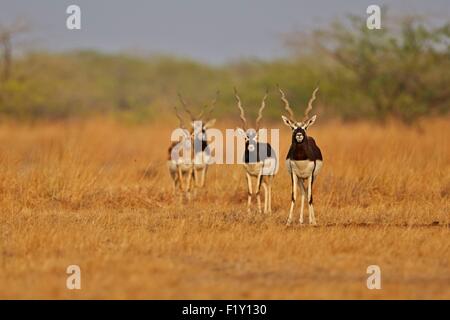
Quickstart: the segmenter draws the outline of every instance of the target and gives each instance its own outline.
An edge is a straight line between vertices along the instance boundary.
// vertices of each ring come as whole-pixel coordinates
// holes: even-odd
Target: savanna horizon
[[[27,124],[6,121],[0,125],[0,298],[53,298],[60,299],[83,298],[176,298],[290,299],[305,298],[427,298],[450,299],[449,250],[450,143],[446,137],[450,123],[449,117],[422,119],[418,127],[408,127],[395,121],[382,125],[369,122],[342,123],[334,121],[322,122],[320,117],[308,133],[316,139],[324,155],[324,165],[314,187],[314,201],[318,227],[298,226],[299,206],[295,209],[293,227],[285,227],[290,203],[290,179],[284,164],[292,133],[280,122],[271,122],[268,128],[280,128],[280,167],[273,184],[272,214],[258,214],[254,203],[251,215],[246,210],[246,187],[244,169],[238,165],[214,165],[209,168],[206,190],[199,190],[191,202],[182,204],[172,192],[172,185],[166,163],[171,131],[175,128],[175,122],[152,122],[146,125],[126,125],[108,119],[94,119]],[[82,290],[66,289],[66,267],[72,264],[80,265],[82,274]],[[366,268],[373,264],[381,266],[382,290],[368,290]],[[222,121],[218,117],[217,128],[236,128],[240,122]]]

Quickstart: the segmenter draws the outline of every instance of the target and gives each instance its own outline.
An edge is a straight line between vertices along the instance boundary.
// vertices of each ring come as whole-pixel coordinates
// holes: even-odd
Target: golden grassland
[[[290,182],[283,160],[273,188],[273,214],[246,213],[246,188],[243,168],[237,165],[214,165],[208,172],[208,190],[200,190],[190,203],[183,204],[174,196],[166,165],[167,148],[172,127],[167,124],[128,126],[105,120],[97,120],[26,125],[3,122],[0,128],[0,298],[244,298],[291,298],[450,298],[450,205],[450,142],[448,138],[450,123],[448,119],[426,119],[419,130],[392,123],[383,126],[366,123],[317,123],[309,130],[323,151],[325,162],[313,190],[318,227],[285,226],[290,200]],[[66,267],[72,264],[80,265],[82,274],[81,290],[66,290]],[[373,264],[380,265],[382,273],[382,290],[368,290],[366,268]],[[280,123],[272,126],[281,128],[280,158],[284,159],[290,140],[290,131]]]

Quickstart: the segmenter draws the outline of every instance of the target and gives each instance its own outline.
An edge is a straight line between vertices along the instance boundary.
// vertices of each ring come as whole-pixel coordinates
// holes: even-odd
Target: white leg
[[[261,213],[261,207],[260,190],[262,177],[261,172],[260,172],[257,178],[256,187],[256,194],[258,209],[258,213]]]
[[[177,166],[178,175],[181,191],[184,192],[184,187],[183,176],[182,171],[180,166]]]
[[[247,173],[246,173],[248,188],[248,193],[247,210],[249,214],[250,212],[251,203],[252,197],[252,187],[251,176]]]
[[[297,176],[292,171],[291,176],[292,183],[291,194],[291,203],[288,220],[287,223],[288,226],[291,225],[292,221],[292,217],[295,204],[297,195]]]
[[[194,179],[193,179],[194,181],[194,185],[198,187],[198,172],[194,167],[193,172]]]
[[[263,180],[262,184],[264,191],[264,213],[267,213],[268,211],[268,188],[265,182]]]
[[[187,190],[190,191],[192,186],[193,186],[192,176],[193,178],[192,170],[194,169],[190,169],[188,172],[187,185]]]
[[[172,175],[173,183],[173,194],[174,196],[177,192],[178,184],[179,181],[177,176],[176,175]]]
[[[196,190],[197,182],[197,174],[195,168],[192,168],[192,169],[188,171],[187,186],[188,184],[187,191],[187,195],[189,200],[191,196],[190,191],[192,188],[192,196],[196,197],[196,193],[197,189]]]
[[[205,183],[206,169],[207,167],[205,166],[202,170],[201,179],[201,183],[200,187],[203,187]]]
[[[174,176],[173,185],[173,196],[175,197],[177,193],[179,194],[179,200],[181,204],[183,199],[183,193],[181,189],[181,192],[178,192],[179,190],[178,191],[179,185],[180,185],[178,176]]]
[[[192,170],[196,170],[192,168],[188,171],[186,185],[186,191],[188,202],[191,198],[191,192],[190,194],[191,188],[192,177],[193,173]]]
[[[306,192],[303,179],[300,179],[299,183],[302,195],[301,196],[301,203],[300,216],[299,223],[302,224],[303,224],[304,220],[303,219],[304,207],[304,203]]]
[[[313,225],[317,225],[314,214],[314,210],[312,202],[312,181],[313,177],[311,175],[308,179],[308,195],[309,213],[309,223]]]
[[[272,212],[271,208],[272,192],[272,188],[273,176],[268,176],[267,179],[268,197],[268,213],[270,213]]]
[[[272,178],[271,177],[268,185],[268,213],[272,213],[271,205],[272,195],[272,185],[271,187],[272,180],[271,180]]]

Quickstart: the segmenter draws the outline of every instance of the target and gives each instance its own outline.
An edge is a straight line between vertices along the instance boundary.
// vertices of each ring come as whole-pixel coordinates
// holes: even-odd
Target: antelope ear
[[[236,127],[236,131],[238,135],[238,136],[242,136],[246,137],[246,133],[242,128],[238,127],[237,129]]]
[[[182,129],[183,135],[185,139],[189,139],[191,135],[190,132],[186,129]]]
[[[212,119],[208,121],[204,126],[205,130],[206,129],[213,127],[216,122],[216,119]]]
[[[285,116],[282,116],[282,119],[285,125],[293,129],[295,129],[295,124],[289,119]]]
[[[309,129],[307,128],[314,124],[317,117],[315,114],[314,116],[313,116],[308,120],[307,121],[304,125],[304,127],[303,125],[304,130]]]

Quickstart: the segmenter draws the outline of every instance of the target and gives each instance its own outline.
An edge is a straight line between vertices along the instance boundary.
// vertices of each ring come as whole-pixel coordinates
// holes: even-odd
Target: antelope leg
[[[250,214],[251,201],[252,199],[252,186],[251,177],[249,173],[246,173],[248,188],[248,194],[247,209]]]
[[[294,172],[292,170],[291,177],[292,184],[291,193],[291,203],[288,220],[287,223],[288,226],[291,225],[292,221],[292,217],[295,204],[297,196],[297,188],[298,178]]]

